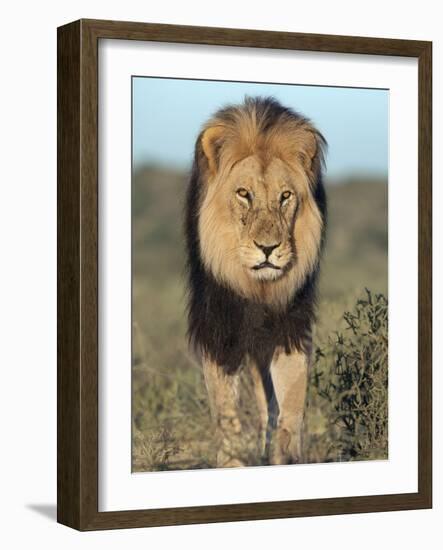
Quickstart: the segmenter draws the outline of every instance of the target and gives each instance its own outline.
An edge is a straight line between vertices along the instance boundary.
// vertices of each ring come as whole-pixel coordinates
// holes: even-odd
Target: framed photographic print
[[[79,530],[89,530],[428,508],[432,506],[431,389],[431,148],[431,42],[88,20],[81,20],[58,28],[58,521]]]

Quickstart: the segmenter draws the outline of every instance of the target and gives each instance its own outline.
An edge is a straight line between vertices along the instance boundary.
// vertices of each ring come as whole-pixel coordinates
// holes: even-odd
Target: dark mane
[[[268,365],[276,347],[281,347],[288,353],[294,348],[301,350],[309,344],[312,324],[315,319],[316,291],[319,268],[318,263],[295,294],[285,309],[278,309],[268,305],[243,298],[233,290],[219,283],[205,268],[201,257],[198,228],[200,207],[202,196],[204,160],[199,136],[196,144],[194,162],[187,192],[185,211],[185,227],[187,251],[188,297],[188,334],[191,344],[218,364],[223,366],[228,374],[236,372],[248,355],[260,365]],[[284,107],[272,98],[246,99],[246,104],[254,105],[258,117],[262,116],[261,132],[268,132],[284,117],[294,117],[298,120],[305,119],[293,111]],[[324,239],[326,220],[326,198],[322,180],[322,159],[320,150],[318,157],[314,159],[316,179],[313,188],[313,196],[323,219],[322,246]],[[219,110],[217,117],[228,118],[234,106]]]

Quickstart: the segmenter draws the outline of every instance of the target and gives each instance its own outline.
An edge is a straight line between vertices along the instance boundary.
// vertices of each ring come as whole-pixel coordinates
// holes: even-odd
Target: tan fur
[[[294,351],[289,354],[276,350],[271,366],[271,376],[276,398],[279,408],[277,427],[272,439],[270,458],[271,464],[303,463],[302,444],[302,435],[308,377],[308,370],[310,359],[310,355],[303,352]]]
[[[312,195],[314,176],[313,159],[317,151],[316,130],[303,121],[286,120],[271,132],[263,133],[253,111],[246,111],[238,108],[231,122],[215,118],[208,123],[201,137],[202,150],[208,165],[205,175],[204,193],[199,220],[199,233],[202,258],[206,267],[220,281],[247,298],[263,301],[276,307],[285,305],[302,285],[318,261],[322,228],[322,218]],[[264,253],[253,241],[266,246],[282,243],[272,253],[269,260],[281,269],[256,269],[252,267],[265,260]],[[235,192],[241,187],[250,192],[254,199],[248,204]],[[293,194],[283,208],[279,203],[281,194],[287,190]]]
[[[269,460],[270,464],[278,465],[304,462],[302,439],[309,366],[311,351],[301,352],[295,350],[288,354],[282,348],[277,348],[271,363],[270,372],[279,412],[276,430],[272,437]],[[207,358],[203,358],[203,370],[210,403],[211,414],[215,427],[217,454],[216,461],[217,467],[240,467],[246,464],[243,447],[244,441],[238,407],[238,395],[239,374],[227,375],[221,367]],[[268,405],[263,381],[258,368],[253,361],[248,361],[258,409],[258,446],[261,453],[265,451],[268,416]]]
[[[211,414],[215,427],[215,434],[217,445],[217,454],[216,461],[217,467],[235,467],[244,466],[245,462],[241,459],[242,453],[243,441],[241,431],[241,425],[238,413],[238,392],[239,376],[238,374],[231,376],[227,375],[221,367],[207,358],[203,358],[202,364],[206,387],[208,392]]]
[[[266,393],[259,367],[254,361],[250,360],[249,365],[254,393],[258,411],[258,447],[261,455],[264,455],[266,447],[266,436],[268,421],[268,405]]]

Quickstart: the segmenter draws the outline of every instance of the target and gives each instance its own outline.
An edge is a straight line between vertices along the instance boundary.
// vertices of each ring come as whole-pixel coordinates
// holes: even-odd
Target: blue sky
[[[388,124],[389,92],[385,90],[325,87],[312,86],[170,79],[139,77],[133,77],[133,160],[135,167],[147,162],[188,170],[192,161],[195,140],[204,122],[219,108],[229,103],[240,103],[246,95],[271,95],[285,105],[291,107],[311,119],[328,141],[327,174],[330,178],[346,177],[351,175],[388,176]]]

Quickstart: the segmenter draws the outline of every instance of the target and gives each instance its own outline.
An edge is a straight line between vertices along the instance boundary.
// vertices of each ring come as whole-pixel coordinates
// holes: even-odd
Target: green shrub
[[[309,397],[309,406],[314,417],[317,410],[323,421],[323,428],[314,432],[308,447],[311,447],[310,461],[340,461],[374,459],[386,459],[388,455],[388,302],[383,294],[373,294],[366,289],[366,298],[357,301],[354,311],[345,313],[343,317],[347,326],[344,333],[336,333],[324,347],[316,349],[314,365],[312,370]]]

